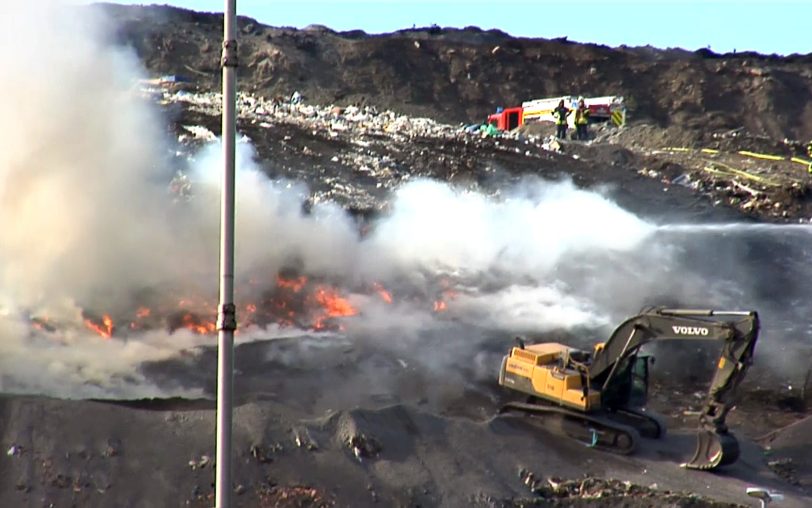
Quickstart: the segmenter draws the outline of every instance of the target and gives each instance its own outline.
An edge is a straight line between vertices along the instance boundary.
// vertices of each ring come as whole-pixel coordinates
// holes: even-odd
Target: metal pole
[[[221,196],[220,292],[217,324],[218,334],[217,420],[215,504],[216,508],[230,508],[232,488],[232,446],[234,332],[236,328],[236,308],[233,302],[234,286],[235,161],[236,115],[236,71],[237,63],[236,20],[236,0],[225,0],[223,49],[221,62],[223,87],[222,118],[222,138],[224,162]]]

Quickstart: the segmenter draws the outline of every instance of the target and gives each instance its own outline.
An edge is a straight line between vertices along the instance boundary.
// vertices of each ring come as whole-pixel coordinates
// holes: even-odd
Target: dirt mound
[[[650,453],[633,458],[597,453],[572,440],[540,439],[539,431],[518,420],[504,419],[482,422],[435,416],[409,406],[397,405],[378,409],[342,411],[314,420],[287,419],[285,405],[269,401],[239,407],[235,414],[235,506],[589,506],[594,508],[660,506],[729,507],[745,502],[744,487],[754,481],[774,489],[779,484],[756,459],[759,452],[746,447],[744,463],[719,476],[681,470],[671,459],[693,438],[678,434],[650,448]],[[0,399],[3,426],[2,441],[10,446],[0,460],[5,473],[0,481],[0,502],[5,506],[72,502],[81,506],[116,506],[121,499],[137,500],[143,506],[210,506],[212,498],[214,413],[210,410],[147,411],[85,401],[61,401],[31,397]],[[804,506],[801,499],[789,493],[786,507]],[[703,485],[700,495],[696,487],[698,479]]]
[[[268,97],[288,97],[296,89],[314,103],[367,104],[449,122],[480,121],[497,106],[512,106],[533,98],[570,94],[591,96],[623,95],[629,108],[629,118],[675,129],[688,139],[704,142],[712,131],[744,128],[758,135],[805,140],[812,137],[812,77],[809,66],[812,56],[773,57],[750,53],[717,55],[707,51],[694,52],[578,44],[563,40],[515,38],[498,31],[484,31],[472,26],[464,29],[421,28],[380,35],[368,35],[359,31],[339,33],[320,26],[302,30],[270,27],[244,16],[239,22],[240,88]],[[129,7],[104,5],[100,7],[116,21],[114,39],[133,47],[151,74],[183,74],[208,89],[219,86],[219,63],[222,34],[222,16],[165,7]]]
[[[764,437],[762,441],[765,447],[768,466],[777,474],[791,483],[803,487],[808,490],[812,488],[812,462],[809,451],[812,446],[812,418],[809,417],[779,430],[775,431]]]

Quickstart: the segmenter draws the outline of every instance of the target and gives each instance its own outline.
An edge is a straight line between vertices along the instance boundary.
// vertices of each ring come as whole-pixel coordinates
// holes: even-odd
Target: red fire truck
[[[555,122],[552,113],[562,99],[566,107],[573,109],[577,108],[578,101],[583,98],[590,113],[589,118],[590,123],[610,121],[617,126],[625,125],[626,118],[626,110],[622,96],[608,96],[591,98],[570,96],[552,98],[538,99],[524,102],[521,107],[513,107],[499,110],[495,113],[488,116],[488,123],[503,131],[508,131],[529,123],[540,121]],[[574,120],[574,114],[568,117],[571,124]]]

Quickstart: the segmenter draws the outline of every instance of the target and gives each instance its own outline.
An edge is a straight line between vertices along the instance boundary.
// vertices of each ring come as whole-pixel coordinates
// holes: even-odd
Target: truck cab
[[[488,116],[488,123],[503,131],[509,131],[515,129],[523,124],[523,107],[513,107],[508,109],[499,110],[495,113]]]

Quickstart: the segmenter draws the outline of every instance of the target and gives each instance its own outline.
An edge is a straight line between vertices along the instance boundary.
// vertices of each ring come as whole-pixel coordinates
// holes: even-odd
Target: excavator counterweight
[[[532,416],[546,423],[553,422],[555,427],[593,447],[623,453],[631,453],[637,445],[640,437],[659,438],[665,434],[665,424],[644,406],[648,387],[648,368],[651,357],[640,353],[640,348],[647,343],[663,340],[714,340],[723,342],[723,347],[700,418],[696,452],[682,467],[707,470],[734,463],[739,457],[739,444],[725,424],[727,414],[733,405],[735,392],[750,365],[759,331],[759,321],[757,312],[683,309],[652,307],[623,322],[605,343],[597,344],[593,351],[584,351],[558,343],[525,344],[521,342],[503,358],[498,384],[528,396],[527,402],[509,402],[501,408],[500,413],[516,413]]]

